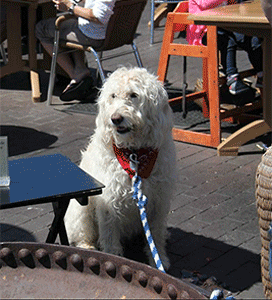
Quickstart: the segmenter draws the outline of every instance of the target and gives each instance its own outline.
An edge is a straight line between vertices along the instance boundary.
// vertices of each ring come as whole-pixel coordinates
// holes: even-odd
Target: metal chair
[[[154,42],[154,32],[155,24],[154,26],[155,18],[156,18],[155,14],[158,14],[158,16],[164,13],[164,12],[168,12],[167,9],[167,7],[159,6],[162,8],[155,12],[155,5],[158,4],[162,4],[164,3],[169,4],[178,3],[181,1],[179,0],[151,0],[151,7],[150,24],[150,44],[152,45]]]
[[[61,22],[68,18],[71,18],[71,15],[61,15],[56,21],[56,28],[51,68],[47,98],[48,105],[51,105],[53,91],[55,80],[57,56],[59,51],[59,43],[62,47],[74,50],[88,51],[94,55],[98,66],[98,70],[103,84],[105,80],[105,74],[101,64],[102,56],[102,52],[118,48],[125,45],[132,45],[132,53],[134,53],[138,66],[143,67],[142,62],[138,50],[134,41],[134,37],[143,11],[148,0],[117,0],[114,8],[114,12],[110,19],[107,27],[106,36],[103,44],[100,48],[94,49],[93,47],[64,41],[59,41],[59,27]]]

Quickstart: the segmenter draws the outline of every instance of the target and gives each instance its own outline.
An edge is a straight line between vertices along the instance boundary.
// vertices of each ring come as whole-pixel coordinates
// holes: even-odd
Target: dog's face
[[[166,135],[171,134],[172,124],[172,117],[171,110],[169,106],[167,93],[163,87],[162,83],[158,81],[156,77],[147,72],[147,70],[140,68],[126,69],[128,68],[120,68],[111,74],[102,88],[100,96],[98,100],[99,112],[97,119],[97,130],[102,130],[103,138],[106,143],[114,142],[118,147],[122,147],[138,149],[144,147],[150,147],[159,148]]]

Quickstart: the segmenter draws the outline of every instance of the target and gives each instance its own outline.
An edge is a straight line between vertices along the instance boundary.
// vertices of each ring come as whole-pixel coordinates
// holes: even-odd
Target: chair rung
[[[232,109],[233,110],[228,110],[220,109],[220,120],[223,120],[229,117],[233,117],[241,115],[243,113],[245,113],[259,109],[263,108],[262,107],[262,101],[260,100],[258,101],[253,103],[249,103],[241,107]]]
[[[187,45],[181,44],[171,43],[169,47],[168,55],[176,55],[194,57],[201,57],[203,58],[208,57],[208,53],[207,48],[206,46],[200,46],[196,47],[193,45]]]
[[[189,103],[189,101],[194,101],[201,98],[206,97],[207,93],[206,91],[198,91],[200,92],[191,93],[186,95],[186,99]],[[177,97],[169,99],[169,102],[170,106],[173,106],[177,104],[181,103],[182,99],[183,101],[183,96],[178,96],[180,97]]]
[[[104,61],[114,58],[129,54],[133,53],[135,51],[131,50],[126,50],[128,51],[124,51],[120,53],[112,54],[108,55],[104,57],[100,58],[100,61]]]

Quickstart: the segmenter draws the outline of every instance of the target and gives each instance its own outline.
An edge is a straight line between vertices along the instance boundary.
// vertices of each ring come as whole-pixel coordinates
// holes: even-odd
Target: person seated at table
[[[227,77],[227,84],[229,88],[229,92],[233,95],[240,95],[246,93],[250,94],[250,87],[243,82],[238,73],[236,58],[236,52],[238,47],[246,51],[250,61],[257,74],[257,78],[256,87],[262,88],[263,69],[262,60],[263,52],[262,54],[261,40],[257,37],[246,36],[235,32],[231,32],[220,28],[217,29],[218,47],[221,53],[221,62],[225,73]],[[199,45],[206,44],[206,37],[207,27],[204,25],[190,25],[187,32],[187,39],[190,45]],[[194,14],[209,9],[215,8],[215,7],[228,4],[227,0],[189,0],[189,12]],[[253,99],[248,99],[248,102],[252,102]],[[253,98],[255,96],[251,93]]]
[[[108,22],[113,12],[114,5],[116,0],[86,0],[83,8],[75,3],[68,0],[52,0],[55,4],[56,9],[62,12],[72,12],[76,18],[72,18],[61,23],[60,30],[60,40],[64,40],[85,45],[90,45],[94,47],[98,47],[102,46],[105,36]],[[57,61],[60,66],[69,76],[71,80],[60,96],[61,101],[69,101],[86,97],[87,93],[93,86],[93,80],[87,67],[84,60],[85,56],[83,50],[70,53],[59,53]],[[46,51],[52,56],[55,30],[55,22],[56,18],[50,18],[40,21],[36,26],[36,35],[39,40]]]

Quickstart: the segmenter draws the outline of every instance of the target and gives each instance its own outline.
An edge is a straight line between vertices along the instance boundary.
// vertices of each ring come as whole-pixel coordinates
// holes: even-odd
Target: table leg
[[[217,147],[217,152],[219,156],[237,156],[239,147],[249,141],[255,139],[255,138],[271,131],[271,129],[269,125],[263,120],[257,120],[245,126],[231,135]]]
[[[30,74],[32,93],[32,99],[34,103],[39,102],[40,102],[41,97],[39,79],[39,75],[37,69],[37,63],[36,42],[35,32],[36,18],[36,12],[37,4],[33,3],[29,5],[28,12],[28,20],[29,42],[29,60]]]
[[[64,223],[64,217],[69,204],[69,200],[61,200],[63,201],[53,202],[53,207],[55,216],[53,221],[48,235],[46,241],[46,243],[54,243],[59,233],[61,244],[65,245],[69,245],[69,243]]]
[[[22,52],[21,45],[21,7],[20,3],[12,2],[5,2],[4,4],[7,8],[7,29],[8,51],[8,62],[6,66],[1,67],[0,71],[1,75],[0,76],[1,78],[7,75],[23,70]]]

